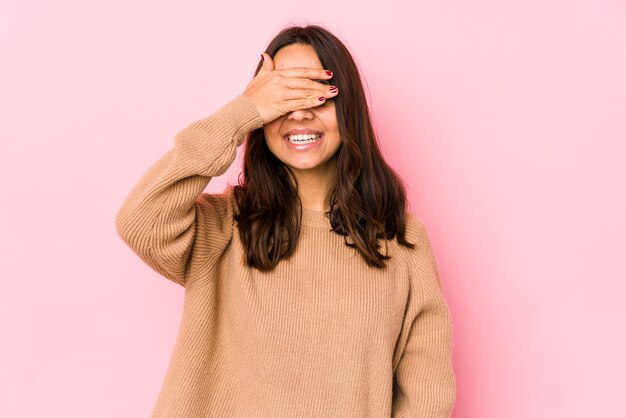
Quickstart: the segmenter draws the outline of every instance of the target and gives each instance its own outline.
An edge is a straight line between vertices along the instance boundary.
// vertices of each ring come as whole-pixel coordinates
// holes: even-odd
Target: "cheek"
[[[263,129],[266,143],[270,144],[278,141],[279,135],[278,129],[276,127],[266,126]]]
[[[332,130],[337,130],[338,124],[336,116],[336,112],[334,104],[331,106],[325,107],[319,115],[320,118],[323,122],[327,129]]]

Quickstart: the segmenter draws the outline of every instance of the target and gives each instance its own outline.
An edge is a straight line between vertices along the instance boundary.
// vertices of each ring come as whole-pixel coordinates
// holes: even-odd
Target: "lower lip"
[[[324,138],[324,135],[322,135],[317,142],[305,144],[294,144],[290,142],[285,138],[284,139],[290,149],[301,151],[299,150],[308,150],[316,147],[321,143]]]

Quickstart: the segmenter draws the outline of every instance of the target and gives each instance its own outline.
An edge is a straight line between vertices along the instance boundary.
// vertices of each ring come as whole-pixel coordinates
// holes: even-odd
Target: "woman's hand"
[[[263,53],[264,60],[262,67],[257,74],[250,82],[243,94],[251,100],[256,107],[265,125],[266,124],[289,112],[314,107],[324,104],[326,99],[338,95],[337,89],[330,93],[331,86],[314,81],[314,79],[327,80],[333,76],[326,73],[327,70],[321,69],[300,67],[275,70],[273,60],[268,54]],[[321,96],[325,100],[320,100]]]

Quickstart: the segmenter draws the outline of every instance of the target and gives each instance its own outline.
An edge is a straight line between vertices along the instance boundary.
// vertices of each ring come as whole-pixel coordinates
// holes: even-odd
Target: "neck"
[[[307,170],[293,170],[298,183],[298,191],[300,199],[304,208],[311,209],[317,211],[327,211],[329,208],[327,197],[335,175],[334,165],[326,165],[328,166]]]

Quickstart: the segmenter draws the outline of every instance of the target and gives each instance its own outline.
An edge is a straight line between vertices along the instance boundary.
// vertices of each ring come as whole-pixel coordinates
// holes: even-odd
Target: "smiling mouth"
[[[302,144],[309,144],[319,142],[323,138],[323,134],[311,134],[307,135],[285,135],[283,138],[290,143],[295,145]]]

